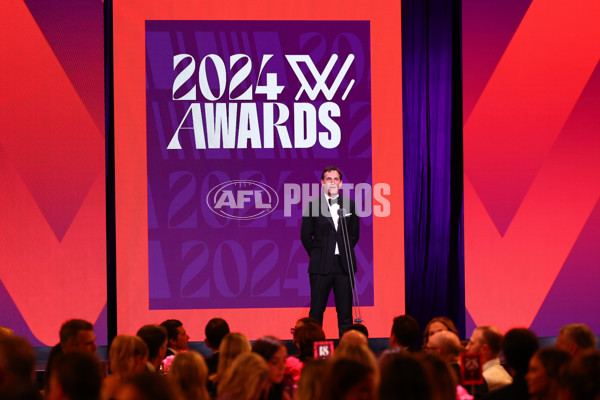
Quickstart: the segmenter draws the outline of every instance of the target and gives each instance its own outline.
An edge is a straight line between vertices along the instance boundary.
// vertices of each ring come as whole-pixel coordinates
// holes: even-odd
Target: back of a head
[[[441,354],[456,357],[464,350],[457,335],[451,331],[440,331],[431,336],[430,337],[428,345],[430,347],[434,347],[441,350]]]
[[[524,328],[513,328],[504,335],[503,345],[502,346],[505,359],[508,366],[514,370],[517,375],[523,376],[527,373],[530,359],[539,348],[539,341],[536,335],[531,330]]]
[[[252,400],[258,390],[269,378],[269,371],[266,360],[257,353],[251,352],[240,354],[233,362],[227,370],[218,385],[218,392],[219,396],[223,395],[227,397],[239,400]]]
[[[164,376],[149,372],[143,372],[129,377],[124,380],[117,392],[116,400],[126,399],[129,400],[182,400],[176,397],[171,385],[167,378]]]
[[[59,332],[60,342],[64,350],[67,346],[68,342],[75,342],[77,338],[80,331],[93,331],[93,325],[89,322],[84,320],[78,319],[72,319],[65,322],[61,327]]]
[[[272,336],[266,336],[259,339],[253,343],[252,347],[252,351],[260,355],[267,361],[282,347],[284,346],[282,342],[278,339]]]
[[[92,354],[75,351],[59,355],[53,365],[50,387],[50,391],[56,390],[55,384],[59,384],[63,394],[70,400],[97,400],[100,398],[102,386],[102,369],[98,358]]]
[[[178,328],[182,326],[183,326],[182,322],[178,320],[173,319],[169,319],[164,321],[160,324],[160,325],[166,328],[167,332],[167,337],[170,342],[170,340],[174,340],[176,341],[179,334]]]
[[[143,340],[137,336],[125,335],[117,335],[111,344],[109,354],[110,370],[114,373],[124,377],[131,375],[135,372],[134,369],[136,365],[136,356],[147,357],[148,353],[148,348]]]
[[[10,385],[14,385],[33,384],[34,372],[36,357],[34,350],[26,339],[18,336],[7,336],[0,338],[0,388]]]
[[[346,328],[345,332],[352,331],[357,331],[361,333],[368,339],[369,335],[369,334],[368,330],[366,326],[362,324],[358,324],[356,323],[348,326]]]
[[[14,331],[10,328],[2,326],[0,326],[0,338],[8,336],[14,336]]]
[[[392,328],[392,334],[399,345],[411,351],[416,351],[418,347],[418,342],[420,331],[419,325],[416,319],[409,315],[402,315],[394,318]]]
[[[303,361],[314,358],[314,342],[325,340],[325,333],[320,325],[313,323],[305,323],[294,330],[294,342],[298,348],[298,355],[300,360]]]
[[[328,374],[325,379],[326,384],[323,390],[321,400],[343,400],[351,389],[358,384],[360,384],[370,377],[374,377],[375,371],[372,366],[362,362],[345,358],[334,359]],[[368,398],[373,398],[373,394]]]
[[[202,356],[198,353],[193,351],[183,353],[179,353],[174,359],[169,369],[169,375],[175,387],[182,395],[182,399],[208,400],[208,393],[206,388],[206,384],[208,376],[208,368]]]
[[[568,390],[571,400],[596,400],[600,399],[600,352],[596,351],[587,351],[577,357],[573,357],[567,365],[563,374],[561,381],[562,386]]]
[[[415,355],[422,362],[427,374],[433,398],[437,400],[455,400],[457,395],[456,393],[456,389],[458,382],[456,374],[451,368],[449,364],[438,355],[434,353],[425,352]]]
[[[371,368],[377,370],[377,361],[373,353],[367,346],[359,344],[353,343],[341,343],[335,350],[333,354],[333,360],[346,359],[356,361],[367,365]]]
[[[341,344],[350,343],[359,345],[368,346],[368,338],[363,333],[358,330],[346,330],[342,336],[339,343]]]
[[[596,350],[596,337],[594,333],[586,324],[569,324],[562,327],[559,331],[559,333],[568,337],[568,339],[577,345],[580,351],[592,350]]]
[[[251,352],[251,345],[246,336],[241,333],[233,332],[226,335],[223,339],[219,348],[220,356],[217,371],[217,375],[221,377],[223,376],[225,372],[240,354]]]
[[[320,400],[325,382],[324,380],[327,374],[330,362],[332,362],[328,359],[319,359],[315,360],[309,360],[303,367],[296,391],[294,393],[294,400]]]
[[[211,348],[215,350],[219,349],[222,340],[226,335],[230,333],[230,329],[227,323],[224,319],[220,318],[212,318],[207,324],[205,328],[205,332],[206,340]]]
[[[154,324],[149,325],[145,325],[139,329],[136,335],[142,339],[146,344],[148,348],[148,358],[153,359],[157,356],[161,347],[167,339],[167,333],[166,328],[160,325]]]
[[[379,387],[379,400],[394,400],[398,399],[415,400],[427,400],[431,399],[431,388],[426,370],[420,361],[409,352],[396,348],[389,349],[383,353],[380,359],[380,371],[381,379]]]
[[[483,326],[476,328],[476,329],[481,331],[483,343],[487,345],[489,349],[491,354],[495,357],[499,355],[502,349],[503,336],[499,329],[491,326]]]

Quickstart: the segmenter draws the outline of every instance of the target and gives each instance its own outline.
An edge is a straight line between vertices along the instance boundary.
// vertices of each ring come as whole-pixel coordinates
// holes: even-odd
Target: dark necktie
[[[328,201],[330,206],[335,205],[333,204],[338,204],[338,198],[329,198]]]

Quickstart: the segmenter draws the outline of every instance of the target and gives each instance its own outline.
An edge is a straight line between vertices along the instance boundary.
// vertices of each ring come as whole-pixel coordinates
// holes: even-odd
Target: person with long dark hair
[[[270,387],[267,394],[266,400],[290,400],[290,397],[284,389],[284,383],[283,383],[285,371],[287,354],[287,350],[281,341],[274,337],[270,336],[266,336],[256,341],[252,347],[252,351],[262,356],[267,363],[269,373]]]

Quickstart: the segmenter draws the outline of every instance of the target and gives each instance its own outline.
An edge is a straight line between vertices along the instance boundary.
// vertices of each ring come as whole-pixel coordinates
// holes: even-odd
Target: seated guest
[[[572,358],[564,370],[561,378],[562,398],[572,400],[596,400],[600,398],[600,352],[596,351],[589,351]]]
[[[353,399],[372,400],[376,398],[377,388],[376,372],[371,365],[355,360],[341,358],[333,361],[324,380],[326,384],[323,389],[321,400],[349,400]]]
[[[269,369],[266,362],[262,356],[252,352],[239,355],[233,362],[220,381],[218,387],[218,400],[255,400],[264,399],[264,396],[270,384],[269,375]]]
[[[219,357],[219,348],[222,340],[230,331],[228,324],[223,318],[212,318],[207,324],[205,328],[205,345],[213,352],[212,356],[207,358],[206,361],[209,370],[209,374],[211,375],[217,372]]]
[[[345,343],[341,343],[335,350],[332,357],[333,360],[343,359],[354,360],[369,366],[374,372],[375,383],[377,382],[379,377],[378,373],[379,371],[376,358],[371,350],[364,344],[359,344],[347,342]]]
[[[180,400],[208,400],[209,396],[207,389],[208,368],[202,356],[198,353],[194,351],[178,354],[173,361],[169,370],[169,377]]]
[[[399,348],[392,348],[385,351],[382,355],[379,362],[381,379],[379,387],[379,400],[394,400],[398,399],[413,400],[432,400],[432,386],[428,377],[427,372],[422,362],[408,352],[403,351]]]
[[[284,389],[284,383],[283,383],[285,371],[287,354],[287,350],[284,344],[273,336],[266,336],[256,341],[252,347],[252,351],[262,356],[267,363],[269,374],[269,386],[266,400],[290,400],[290,397]]]
[[[318,359],[316,360],[312,360],[306,363],[303,368],[295,391],[293,397],[294,400],[311,400],[320,399],[322,394],[323,388],[325,384],[324,380],[329,367],[330,359]]]
[[[561,328],[555,344],[558,348],[562,349],[568,352],[573,356],[577,356],[583,352],[596,349],[596,338],[592,330],[584,324],[569,324]]]
[[[467,352],[472,353],[480,353],[483,364],[482,369],[484,378],[488,386],[490,392],[499,389],[512,383],[512,378],[506,369],[501,365],[499,357],[502,347],[502,342],[503,336],[497,328],[489,326],[483,326],[475,329],[472,334],[469,342],[467,346]]]
[[[35,387],[34,380],[36,356],[33,348],[25,338],[13,336],[0,337],[0,399],[41,399],[41,395]]]
[[[100,400],[102,392],[102,372],[100,363],[95,354],[86,353],[77,351],[73,351],[64,354],[58,355],[53,364],[53,369],[50,378],[49,389],[46,400]]]
[[[558,378],[562,368],[567,364],[571,357],[569,353],[564,350],[551,347],[541,349],[534,354],[530,360],[528,372],[525,377],[526,379],[529,393],[532,399],[543,400],[556,400],[559,396]]]
[[[166,328],[167,332],[168,343],[168,347],[166,355],[167,356],[175,355],[183,351],[187,351],[189,346],[189,337],[181,321],[173,319],[168,319],[170,320],[163,321],[160,325]]]
[[[167,336],[166,329],[162,326],[154,324],[155,325],[146,325],[139,329],[136,335],[142,339],[146,344],[148,348],[148,360],[146,369],[151,372],[155,372],[159,371],[162,364],[162,360],[166,357],[167,345]]]
[[[462,385],[461,378],[461,368],[459,362],[460,353],[465,351],[457,335],[451,331],[439,331],[429,337],[427,350],[435,352],[440,355],[441,358],[447,362],[454,371],[458,382]],[[483,384],[466,387],[476,399],[481,398],[488,393],[488,389],[485,380]]]
[[[347,326],[345,331],[347,332],[349,330],[355,330],[361,333],[368,339],[369,335],[367,327],[364,325],[355,323]]]
[[[316,342],[325,340],[325,334],[321,326],[315,323],[308,322],[303,324],[294,330],[294,338],[293,340],[294,344],[298,350],[298,357],[300,361],[305,362],[310,359],[314,359],[314,343]]]
[[[81,351],[93,354],[96,352],[97,348],[95,341],[96,337],[93,330],[93,325],[87,321],[79,319],[72,319],[63,323],[59,332],[59,338],[60,342],[51,349],[47,363],[44,378],[44,389],[48,391],[49,378],[51,374],[53,360],[60,354],[75,351]]]
[[[450,331],[454,333],[458,337],[460,336],[457,329],[454,324],[452,320],[444,316],[440,316],[432,319],[427,324],[423,333],[423,348],[426,348],[430,337],[436,333],[442,331]]]
[[[504,399],[509,400],[529,399],[529,394],[525,376],[528,371],[530,359],[539,348],[539,342],[537,337],[531,330],[524,328],[515,328],[510,330],[505,334],[502,346],[503,352],[507,366],[513,378],[513,383],[495,391],[490,393],[486,399],[493,400],[500,400]]]
[[[117,392],[115,400],[181,400],[176,397],[168,379],[164,376],[146,371],[139,374],[134,375],[125,379]]]
[[[148,348],[142,339],[136,336],[124,335],[118,335],[111,343],[109,351],[109,364],[112,375],[108,376],[104,382],[104,394],[107,399],[114,398],[117,391],[123,380],[131,376],[145,371],[148,358]]]
[[[437,353],[429,352],[424,352],[415,355],[416,358],[421,361],[426,371],[428,377],[429,385],[431,389],[431,398],[437,400],[466,400],[474,398],[467,393],[464,387],[459,384],[455,373],[447,362],[442,359]]]
[[[237,357],[242,354],[251,352],[251,345],[246,336],[241,333],[233,332],[224,337],[219,348],[219,352],[220,356],[216,374],[209,375],[208,390],[211,397],[215,397],[217,393],[217,388],[218,384]]]
[[[390,346],[393,348],[398,347],[411,352],[415,352],[418,351],[418,342],[420,331],[419,323],[410,315],[402,315],[394,318],[390,338]]]
[[[8,336],[14,336],[14,331],[10,328],[2,326],[0,326],[0,338]]]
[[[368,339],[361,331],[353,329],[347,329],[342,336],[339,343],[340,345],[349,343],[366,346],[368,347]]]

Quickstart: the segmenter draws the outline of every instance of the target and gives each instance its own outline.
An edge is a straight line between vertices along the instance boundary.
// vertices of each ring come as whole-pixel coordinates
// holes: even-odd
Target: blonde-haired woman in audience
[[[241,333],[233,332],[226,335],[221,342],[219,349],[219,360],[217,368],[217,372],[209,377],[208,387],[209,393],[212,398],[216,397],[218,384],[235,359],[241,354],[248,353],[251,351],[251,345],[246,336]]]
[[[304,366],[301,373],[297,388],[294,393],[294,400],[320,400],[323,390],[325,376],[328,372],[329,365],[331,361],[327,359],[318,359],[316,360],[308,360]]]
[[[124,379],[133,375],[144,371],[148,357],[148,347],[142,339],[136,336],[126,335],[118,335],[113,341],[110,347],[109,354],[109,363],[111,375],[105,379],[103,384],[104,398],[109,399],[114,398],[119,386]]]
[[[171,365],[168,373],[169,377],[180,400],[209,400],[209,395],[206,387],[208,375],[208,368],[205,361],[201,355],[193,350],[185,353],[179,353],[174,359]]]
[[[340,359],[344,359],[356,361],[366,365],[374,371],[374,382],[376,386],[379,384],[379,370],[377,361],[372,351],[365,345],[358,344],[356,343],[346,342],[339,345],[335,350],[332,357],[334,362]]]
[[[220,380],[218,387],[218,400],[259,400],[264,396],[269,385],[269,370],[266,362],[262,356],[252,352],[248,352],[240,355],[236,358]]]

